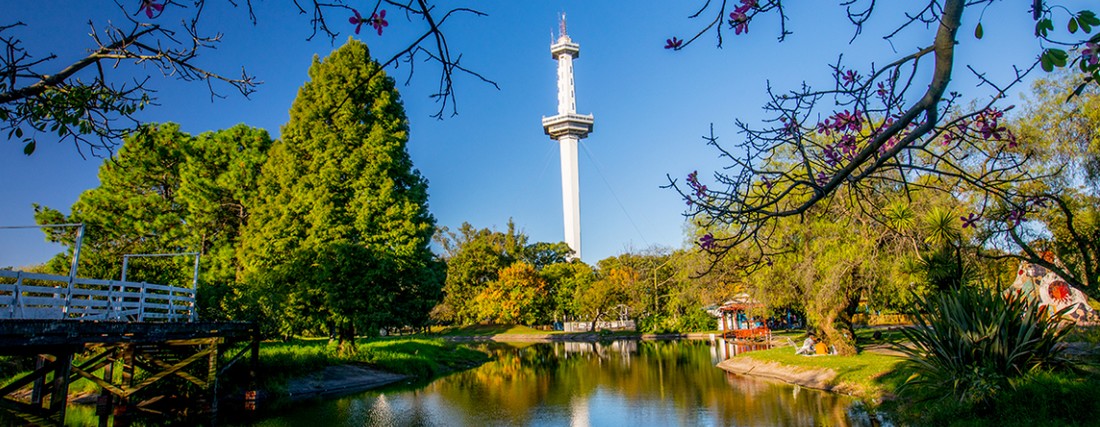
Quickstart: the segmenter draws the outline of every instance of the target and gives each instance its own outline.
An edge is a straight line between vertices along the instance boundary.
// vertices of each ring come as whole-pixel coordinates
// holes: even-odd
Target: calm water
[[[444,377],[424,385],[402,384],[327,401],[301,404],[278,411],[254,423],[260,426],[480,426],[513,425],[557,426],[720,425],[756,426],[869,425],[869,421],[854,408],[852,399],[828,393],[732,375],[713,366],[735,348],[699,341],[645,342],[619,341],[611,343],[498,344],[485,345],[483,349],[494,353],[494,360],[477,368]]]

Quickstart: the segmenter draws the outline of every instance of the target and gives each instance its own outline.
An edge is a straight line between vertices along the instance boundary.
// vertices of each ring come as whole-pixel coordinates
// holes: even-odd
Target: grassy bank
[[[265,342],[261,344],[259,368],[262,389],[278,390],[290,379],[310,374],[328,366],[352,363],[363,364],[383,371],[412,376],[423,379],[478,365],[488,360],[487,354],[464,346],[446,343],[440,339],[408,338],[381,338],[358,342],[356,354],[340,355],[334,344],[325,339],[297,339],[287,342]]]
[[[896,369],[903,359],[899,357],[865,351],[853,356],[812,356],[796,355],[793,347],[785,346],[770,349],[747,352],[737,356],[750,358],[760,361],[773,362],[796,369],[828,369],[836,373],[836,377],[832,380],[830,386],[845,385],[844,389],[851,390],[853,395],[866,399],[877,399],[885,395],[892,395],[900,385],[908,377]]]

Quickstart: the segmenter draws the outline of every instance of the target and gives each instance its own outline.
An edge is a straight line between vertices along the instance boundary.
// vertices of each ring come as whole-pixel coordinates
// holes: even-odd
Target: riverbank
[[[896,352],[882,345],[866,346],[859,354],[851,356],[824,355],[818,356],[796,355],[794,347],[788,345],[769,349],[743,353],[719,363],[717,367],[731,373],[780,381],[801,386],[849,395],[865,401],[876,403],[893,395],[908,375],[897,370],[904,359]]]
[[[287,342],[265,342],[261,344],[258,372],[260,380],[259,388],[268,397],[296,400],[313,397],[357,392],[407,379],[422,380],[477,366],[489,360],[488,354],[437,338],[377,338],[357,343],[355,353],[340,354],[334,344],[324,339],[298,339]]]

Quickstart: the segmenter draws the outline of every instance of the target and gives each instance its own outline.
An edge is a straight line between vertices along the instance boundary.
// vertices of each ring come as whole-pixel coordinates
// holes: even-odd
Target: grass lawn
[[[440,339],[395,337],[359,340],[357,353],[350,355],[340,355],[335,344],[324,338],[312,339],[295,339],[288,342],[263,342],[260,347],[259,368],[260,388],[279,393],[290,379],[310,374],[329,366],[352,363],[365,364],[380,370],[417,377],[424,379],[475,366],[489,360],[489,355],[462,345],[447,343]],[[236,372],[231,382],[245,381],[243,368]]]
[[[892,393],[909,376],[895,370],[904,358],[868,352],[863,352],[853,356],[812,356],[796,355],[793,348],[788,346],[744,353],[736,357],[750,357],[757,360],[775,362],[789,366],[822,369],[829,369],[837,373],[834,384],[846,383],[854,385],[864,396],[877,396],[883,393]]]

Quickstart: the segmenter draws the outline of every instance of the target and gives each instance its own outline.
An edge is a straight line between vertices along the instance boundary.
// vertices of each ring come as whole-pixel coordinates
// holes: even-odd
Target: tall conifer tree
[[[285,332],[300,332],[302,328],[323,328],[339,332],[342,345],[354,337],[356,329],[370,333],[379,327],[416,324],[425,320],[430,302],[439,293],[439,269],[429,247],[435,220],[428,212],[426,180],[414,169],[407,151],[408,123],[394,83],[370,57],[366,44],[351,40],[324,59],[314,58],[307,81],[299,90],[280,140],[273,146],[260,183],[260,202],[246,229],[241,250],[245,256],[247,280],[261,286],[257,302],[282,323]]]

